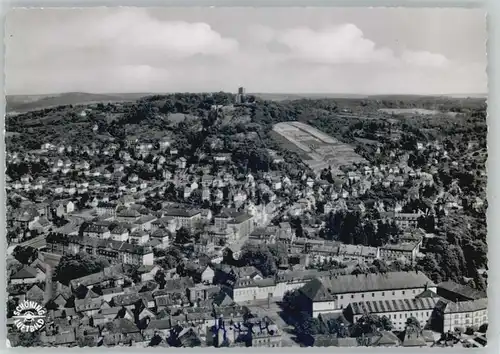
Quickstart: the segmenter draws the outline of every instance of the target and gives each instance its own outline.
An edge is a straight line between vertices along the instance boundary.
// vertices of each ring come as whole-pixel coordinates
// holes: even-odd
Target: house
[[[400,346],[401,342],[397,335],[390,331],[382,330],[383,331],[379,331],[374,335],[370,338],[370,346],[375,347],[395,347]]]
[[[66,305],[70,297],[69,295],[65,294],[59,294],[51,300],[59,308],[64,308]]]
[[[52,209],[55,214],[59,217],[63,217],[63,216],[73,212],[75,211],[75,204],[70,200],[57,200],[59,201],[55,201],[52,205]]]
[[[432,346],[435,342],[434,336],[432,331],[419,329],[412,326],[407,326],[402,334],[402,341],[401,345],[408,348],[422,347]]]
[[[416,258],[419,251],[419,243],[413,242],[403,242],[405,243],[391,244],[387,244],[381,247],[380,248],[380,258],[389,261],[400,259],[405,259],[412,263],[416,263]]]
[[[149,234],[146,232],[142,230],[138,229],[131,233],[129,235],[128,239],[131,244],[139,245],[143,245],[149,241]]]
[[[232,161],[231,160],[232,154],[228,153],[221,153],[223,154],[218,154],[213,157],[214,162],[219,163],[223,163]]]
[[[208,284],[212,284],[215,276],[215,272],[213,268],[209,265],[205,267],[201,274],[201,282],[204,283]]]
[[[113,227],[111,227],[110,234],[111,239],[118,241],[124,242],[128,240],[129,235],[129,231],[128,230],[125,226],[121,225],[117,225]]]
[[[197,285],[188,288],[187,291],[188,297],[190,302],[194,304],[198,302],[199,301],[203,301],[209,299],[211,296],[216,294],[220,292],[220,288],[218,286],[214,285],[197,284]]]
[[[137,174],[132,174],[128,177],[128,181],[132,183],[138,182],[139,178]]]
[[[50,221],[45,217],[40,217],[38,220],[31,225],[30,230],[36,230],[40,233],[43,233],[48,232],[52,225]]]
[[[244,347],[248,346],[255,347],[282,347],[282,334],[277,325],[268,317],[263,317],[259,318],[255,317],[249,322],[253,325],[250,327],[248,322],[238,321],[232,320],[233,325],[227,324],[222,320],[217,323],[215,328],[216,332],[213,345],[216,347],[221,347],[227,345],[230,347]]]
[[[34,268],[30,266],[25,266],[17,272],[10,276],[10,284],[31,284],[35,283],[44,282],[46,277],[45,273],[42,269],[38,268]]]
[[[118,206],[116,203],[108,202],[98,202],[96,209],[97,215],[101,216],[106,215],[112,216],[116,216],[116,214]]]
[[[74,290],[81,286],[91,289],[95,286],[98,286],[104,288],[120,286],[123,286],[125,278],[124,276],[114,271],[112,266],[108,268],[106,268],[101,272],[90,274],[86,276],[74,279],[70,281],[71,288]]]
[[[397,226],[401,228],[401,229],[416,228],[418,225],[418,219],[423,215],[421,211],[416,213],[395,213],[393,219]]]
[[[136,221],[135,219],[134,224],[138,226],[140,230],[147,231],[151,230],[152,228],[152,222],[153,222],[158,219],[157,218],[151,215],[142,215],[144,216],[140,216]]]
[[[38,285],[34,284],[26,293],[25,298],[26,301],[33,301],[37,303],[43,303],[44,301],[44,292]]]
[[[8,223],[13,227],[18,227],[23,230],[32,228],[33,225],[37,222],[39,218],[39,214],[36,210],[29,208],[31,209],[25,209],[17,210],[8,217]]]
[[[115,287],[107,288],[101,290],[102,296],[101,296],[104,301],[109,302],[111,301],[113,297],[124,294],[124,289],[120,286],[113,286]]]
[[[180,157],[180,158],[176,160],[176,165],[178,169],[185,169],[186,167],[187,162],[186,158],[182,157]]]
[[[145,282],[148,281],[153,280],[157,272],[162,269],[159,266],[155,265],[143,265],[137,269],[137,271],[140,276],[141,282]]]
[[[89,299],[85,298],[86,299],[75,299],[75,308],[76,312],[83,316],[85,315],[88,316],[92,316],[96,314],[101,310],[101,306],[103,305],[104,300],[100,298]],[[109,305],[108,305],[104,307],[109,307]]]
[[[149,320],[157,318],[154,312],[147,308],[145,308],[141,310],[137,317],[138,321],[141,321],[145,319],[149,319]]]
[[[164,137],[166,138],[162,138],[159,142],[159,145],[160,149],[164,150],[171,146],[171,139],[167,137]]]
[[[165,319],[152,319],[148,322],[147,326],[144,331],[144,334],[145,338],[152,338],[155,334],[159,335],[163,337],[167,337],[170,333],[170,329],[172,328],[170,317]]]
[[[118,211],[116,217],[117,221],[121,222],[132,223],[139,219],[142,216],[140,212],[136,210],[128,209],[124,209],[120,211]]]
[[[120,306],[121,307],[111,307],[99,310],[99,314],[102,315],[105,320],[105,322],[109,322],[119,318],[122,318],[127,319],[132,321],[134,320],[134,316],[132,312],[130,310]]]
[[[150,236],[152,241],[153,240],[158,240],[161,246],[158,245],[157,248],[167,248],[169,245],[170,237],[170,233],[168,230],[162,229],[156,229]]]
[[[143,297],[144,293],[124,293],[126,294],[114,296],[111,301],[111,304],[115,307],[123,307],[130,311],[134,312],[136,308],[144,307],[148,307],[147,301]]]
[[[111,233],[107,226],[94,224],[90,224],[83,228],[83,235],[87,237],[94,238],[106,239],[110,238],[111,234]]]

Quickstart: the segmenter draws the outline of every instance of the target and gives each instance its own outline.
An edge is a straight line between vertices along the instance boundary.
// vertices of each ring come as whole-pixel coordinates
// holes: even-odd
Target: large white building
[[[202,215],[200,210],[194,209],[171,208],[164,211],[164,217],[173,217],[177,221],[177,225],[179,228],[182,227],[189,229],[193,229],[197,223],[201,220]]]
[[[304,309],[316,317],[321,313],[340,312],[347,308],[350,303],[364,301],[378,301],[408,299],[412,299],[424,291],[429,290],[436,292],[436,285],[426,276],[421,272],[390,272],[382,274],[365,274],[332,276],[313,279],[309,282],[300,290],[304,297]]]
[[[151,247],[134,244],[126,242],[117,241],[110,239],[102,239],[85,236],[74,236],[66,237],[58,236],[46,241],[49,251],[61,254],[77,254],[81,252],[87,253],[91,255],[103,257],[107,259],[112,263],[118,263],[138,265],[154,265],[154,259],[153,251]]]
[[[274,278],[267,278],[255,277],[251,278],[247,277],[238,279],[231,284],[226,284],[225,289],[235,303],[245,303],[249,301],[260,300],[264,300],[269,298],[282,299],[286,292],[302,288],[303,286],[315,276],[323,274],[327,272],[311,272],[306,271],[302,272],[290,272],[279,274]]]
[[[442,302],[441,312],[443,323],[443,332],[453,331],[457,328],[460,328],[464,330],[468,327],[478,327],[488,322],[487,305],[487,298],[478,299],[478,300],[455,302]]]

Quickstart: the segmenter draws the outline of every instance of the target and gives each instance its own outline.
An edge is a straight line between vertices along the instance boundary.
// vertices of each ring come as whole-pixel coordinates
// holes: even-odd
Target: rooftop
[[[471,300],[479,299],[487,297],[485,293],[472,288],[468,286],[456,283],[452,281],[447,281],[441,283],[437,285],[438,291],[441,289],[451,292],[455,293]]]
[[[312,280],[301,289],[307,296],[314,300],[317,299],[315,295],[322,292],[327,293],[331,290],[331,294],[354,293],[389,290],[417,288],[420,287],[435,286],[430,279],[421,272],[391,272],[382,274],[346,275],[334,276],[318,278]]]
[[[354,314],[375,313],[395,312],[399,312],[421,310],[432,310],[440,300],[436,298],[420,298],[418,299],[409,299],[387,300],[374,301],[354,302],[350,303]]]
[[[456,313],[473,312],[482,310],[486,310],[488,303],[487,298],[477,299],[477,300],[457,302],[448,302],[445,308],[444,313]]]

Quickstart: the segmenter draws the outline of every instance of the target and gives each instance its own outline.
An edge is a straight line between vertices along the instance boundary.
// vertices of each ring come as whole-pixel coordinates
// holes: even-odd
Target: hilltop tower
[[[245,102],[246,100],[245,92],[245,88],[243,87],[239,87],[238,90],[238,92],[235,99],[235,103],[237,104],[241,104]]]

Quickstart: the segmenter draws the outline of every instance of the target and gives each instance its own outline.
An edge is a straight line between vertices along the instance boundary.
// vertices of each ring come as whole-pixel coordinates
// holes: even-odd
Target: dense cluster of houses
[[[38,258],[14,271],[9,278],[9,299],[19,301],[27,299],[43,303],[50,311],[40,339],[44,345],[125,345],[189,347],[196,346],[282,346],[283,329],[270,317],[257,315],[249,309],[250,304],[261,301],[281,301],[288,292],[299,291],[304,312],[320,320],[341,315],[351,324],[367,313],[389,317],[396,331],[404,331],[407,318],[416,318],[422,327],[431,326],[442,332],[487,323],[486,296],[454,283],[435,284],[421,272],[394,272],[375,274],[351,274],[353,267],[360,264],[371,264],[378,259],[390,263],[401,259],[414,265],[420,256],[423,242],[429,235],[418,228],[418,218],[462,208],[458,185],[446,191],[438,190],[430,210],[407,210],[406,206],[420,195],[422,188],[435,187],[436,165],[425,171],[408,167],[408,154],[394,157],[397,163],[370,167],[367,163],[355,164],[326,178],[320,174],[332,171],[285,173],[278,168],[285,160],[275,151],[268,151],[276,168],[269,173],[235,173],[231,153],[217,150],[217,141],[212,142],[213,153],[194,165],[181,155],[171,137],[144,140],[128,137],[124,146],[111,141],[81,146],[42,144],[40,148],[26,153],[10,152],[6,159],[9,165],[36,164],[47,168],[25,174],[14,180],[7,175],[9,255],[18,246],[30,246],[39,250]],[[380,216],[379,220],[394,224],[400,230],[397,239],[378,247],[345,244],[318,237],[326,224],[317,217],[344,209],[366,215],[372,207]],[[229,249],[236,260],[244,243],[285,245],[288,256],[275,275],[266,277],[254,267],[238,267],[220,263]],[[53,275],[46,257],[54,259],[80,253],[107,259],[111,267],[65,284],[51,280]],[[190,249],[183,256],[193,267],[196,276],[183,274],[177,269],[161,269],[158,261],[174,243]],[[370,207],[357,198],[374,190],[389,190],[403,187],[410,191],[400,200],[386,201],[378,200]],[[417,146],[417,150],[432,149],[435,160],[448,158],[441,145]],[[345,266],[328,271],[317,270],[316,265],[334,261]],[[396,343],[390,332],[380,333],[376,343]],[[292,224],[298,218],[305,219],[302,236]],[[198,236],[197,240],[177,240],[184,233]],[[165,284],[155,278],[159,270],[165,277]],[[337,338],[337,345],[349,343],[348,338]],[[133,277],[127,267],[135,269]],[[15,326],[11,317],[8,326]]]

